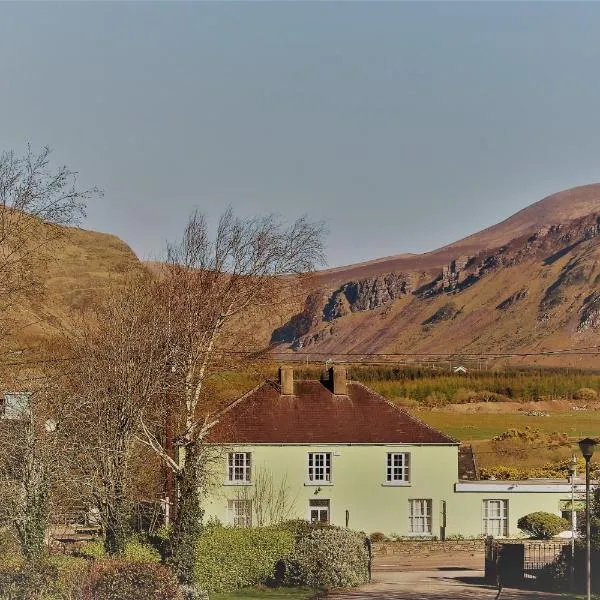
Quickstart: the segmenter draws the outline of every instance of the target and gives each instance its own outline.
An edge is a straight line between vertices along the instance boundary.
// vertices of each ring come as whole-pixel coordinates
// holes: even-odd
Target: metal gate
[[[491,538],[486,538],[485,547],[485,577],[487,582],[492,585],[502,584],[508,586],[521,584],[528,580],[535,580],[542,570],[556,559],[563,549],[569,545],[562,542],[519,542],[499,541]]]

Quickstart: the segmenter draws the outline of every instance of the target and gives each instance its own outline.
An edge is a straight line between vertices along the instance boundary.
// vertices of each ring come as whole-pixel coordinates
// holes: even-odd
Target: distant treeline
[[[464,374],[455,373],[448,369],[442,370],[424,366],[388,365],[348,365],[348,378],[363,382],[388,398],[394,400],[411,400],[417,404],[431,406],[453,403],[512,401],[530,401],[560,399],[579,399],[583,401],[593,401],[596,393],[600,391],[600,370],[584,369],[518,366],[496,371],[468,369]],[[327,375],[324,364],[310,365],[295,366],[295,378],[300,379],[317,379]]]

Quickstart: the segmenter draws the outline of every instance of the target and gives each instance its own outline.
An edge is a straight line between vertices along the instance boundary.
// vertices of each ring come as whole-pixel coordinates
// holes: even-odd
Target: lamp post
[[[570,505],[571,513],[571,558],[569,576],[570,590],[574,592],[574,580],[575,558],[575,534],[576,524],[575,520],[576,516],[575,509],[575,478],[577,475],[577,460],[575,455],[573,455],[569,468],[571,488],[571,507]]]
[[[591,537],[590,514],[590,460],[594,452],[596,441],[590,438],[586,438],[579,441],[579,445],[581,452],[585,459],[586,477],[586,579],[587,599],[591,600]]]

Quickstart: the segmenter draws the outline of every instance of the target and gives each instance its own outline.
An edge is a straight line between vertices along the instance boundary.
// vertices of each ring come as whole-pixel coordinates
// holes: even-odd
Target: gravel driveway
[[[471,570],[457,570],[442,568],[438,570],[393,572],[389,571],[375,571],[372,583],[353,590],[337,592],[327,596],[331,600],[432,600],[495,599],[498,594],[497,588],[488,586],[483,582],[483,571]],[[518,600],[565,599],[562,595],[543,592],[509,589],[504,589],[499,600]]]

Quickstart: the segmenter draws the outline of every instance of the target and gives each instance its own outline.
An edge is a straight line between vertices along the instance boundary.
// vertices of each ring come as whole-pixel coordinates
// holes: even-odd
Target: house
[[[449,535],[507,537],[519,534],[516,524],[519,517],[539,509],[560,514],[570,497],[571,487],[566,481],[542,482],[466,481],[459,478],[459,442],[434,429],[362,384],[347,380],[344,366],[335,365],[323,380],[295,380],[292,367],[281,367],[278,381],[267,381],[235,401],[222,412],[208,439],[209,447],[215,450],[207,478],[206,493],[203,503],[206,518],[228,524],[246,526],[266,524],[284,518],[298,518],[329,523],[371,533],[376,531],[408,537],[427,536],[445,537]]]
[[[453,372],[456,374],[466,374],[467,372],[467,368],[461,365],[453,368]]]

